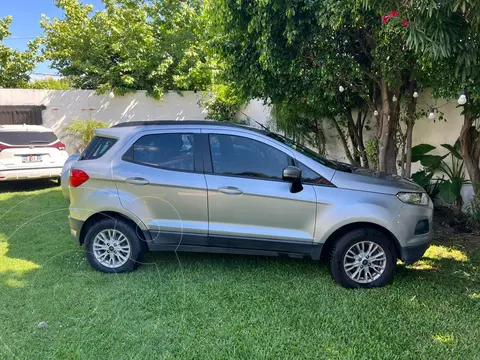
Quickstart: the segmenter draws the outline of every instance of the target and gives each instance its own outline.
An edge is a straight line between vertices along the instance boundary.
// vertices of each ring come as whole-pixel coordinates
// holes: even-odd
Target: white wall
[[[205,118],[206,112],[198,103],[201,95],[188,90],[180,94],[173,92],[166,93],[161,101],[146,96],[145,92],[141,91],[123,96],[95,95],[94,91],[84,90],[41,90],[19,89],[0,89],[0,105],[43,105],[47,108],[42,112],[44,125],[53,129],[58,136],[66,143],[69,152],[76,152],[76,147],[72,140],[63,136],[63,130],[72,120],[93,118],[113,124],[126,121],[153,120],[196,120]],[[418,100],[418,107],[427,109],[431,106],[438,107],[444,114],[446,121],[431,121],[426,118],[418,120],[415,126],[413,136],[413,145],[428,143],[438,147],[432,153],[445,154],[446,150],[439,145],[443,143],[453,144],[459,136],[463,120],[455,99],[449,102],[445,100],[434,101],[428,92],[422,92]],[[250,125],[260,127],[259,123],[267,127],[270,117],[270,107],[259,100],[253,100],[238,113],[238,119],[247,119]],[[323,125],[327,141],[326,145],[328,156],[336,160],[347,161],[341,144],[335,130],[328,120],[324,120]],[[375,124],[376,120],[373,116],[370,122],[371,131],[365,134],[366,141],[375,134]],[[467,186],[465,190],[467,201],[471,194],[471,190]],[[419,168],[419,164],[413,164],[413,172]]]
[[[180,94],[173,92],[166,93],[161,101],[146,96],[145,92],[139,92],[111,98],[107,95],[95,95],[93,90],[41,90],[19,89],[0,89],[0,105],[43,105],[47,108],[42,112],[44,125],[51,128],[62,138],[63,129],[73,120],[93,118],[113,124],[128,121],[151,120],[196,120],[205,119],[206,111],[197,103],[201,95],[190,91],[185,91]],[[413,144],[428,143],[438,147],[432,153],[443,154],[447,151],[439,146],[443,143],[453,144],[459,135],[463,119],[457,106],[456,100],[449,102],[442,100],[432,101],[429,92],[421,93],[418,101],[419,107],[438,106],[445,115],[446,122],[432,121],[425,118],[418,120],[415,126],[413,136]],[[238,113],[238,118],[249,120],[250,125],[260,127],[257,122],[267,127],[270,117],[270,107],[259,100],[253,100]],[[337,160],[346,161],[343,148],[333,127],[326,119],[323,124],[327,140],[327,152],[330,157]],[[371,138],[375,132],[375,117],[370,120],[371,131],[365,134],[366,139]],[[414,172],[419,166],[414,164]]]
[[[134,93],[123,96],[95,95],[94,91],[84,90],[71,90],[65,91],[53,90],[0,89],[0,105],[43,105],[47,108],[42,112],[44,126],[51,128],[66,143],[68,152],[76,152],[76,146],[72,139],[65,138],[63,130],[72,120],[92,118],[114,124],[127,121],[152,120],[167,120],[204,119],[205,110],[197,104],[199,96],[192,91],[184,92],[180,94],[173,92],[166,93],[161,101],[146,96],[145,92]]]

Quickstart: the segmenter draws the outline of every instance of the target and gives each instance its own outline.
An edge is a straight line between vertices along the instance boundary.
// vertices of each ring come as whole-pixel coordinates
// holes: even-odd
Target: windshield
[[[310,149],[296,142],[281,135],[269,132],[265,135],[284,144],[298,152],[306,156],[323,165],[335,170],[347,172],[352,172],[352,170],[347,166],[337,162],[326,159]]]

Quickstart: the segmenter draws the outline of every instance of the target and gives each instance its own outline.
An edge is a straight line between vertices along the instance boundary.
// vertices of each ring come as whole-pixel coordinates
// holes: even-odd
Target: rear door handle
[[[149,184],[149,181],[146,179],[139,177],[133,177],[125,179],[125,182],[130,184],[139,185],[145,185]]]
[[[236,187],[231,186],[227,186],[225,187],[220,187],[218,190],[219,192],[230,195],[239,195],[243,193],[244,192],[240,189]]]

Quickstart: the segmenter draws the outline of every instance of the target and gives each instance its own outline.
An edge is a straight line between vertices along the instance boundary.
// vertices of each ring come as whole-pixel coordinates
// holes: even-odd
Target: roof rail
[[[223,126],[236,127],[240,127],[240,125],[235,124],[227,122],[208,120],[152,120],[150,121],[137,121],[125,122],[119,123],[111,127],[114,128],[122,127],[145,126],[171,125],[194,125]]]

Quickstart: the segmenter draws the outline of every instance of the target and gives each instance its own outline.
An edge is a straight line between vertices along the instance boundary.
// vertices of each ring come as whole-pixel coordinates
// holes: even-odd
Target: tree
[[[36,39],[28,43],[27,50],[23,51],[15,50],[7,46],[2,42],[5,38],[11,35],[9,28],[12,21],[12,16],[8,16],[0,19],[0,88],[16,88],[23,87],[29,82],[30,74],[35,69],[37,62],[42,59],[38,54],[38,49],[40,44],[40,40]]]
[[[373,10],[365,6],[363,0],[340,2],[336,0],[322,0],[287,2],[281,0],[257,1],[213,0],[213,6],[218,34],[216,44],[218,51],[225,59],[231,79],[236,79],[240,88],[252,97],[271,99],[272,103],[283,102],[294,103],[299,101],[313,108],[323,108],[313,104],[334,99],[340,101],[337,114],[347,121],[347,131],[353,141],[352,147],[366,156],[364,146],[359,148],[358,128],[363,130],[364,120],[354,123],[352,113],[353,107],[348,106],[344,98],[359,100],[362,112],[377,113],[378,170],[396,173],[397,157],[396,135],[399,125],[400,104],[398,100],[405,95],[408,83],[415,80],[414,75],[418,68],[414,53],[405,47],[405,20],[395,8],[385,7]],[[340,97],[338,93],[339,86],[345,91]]]
[[[324,133],[321,124],[321,119],[317,118],[318,112],[314,109],[309,108],[298,103],[281,102],[273,105],[271,113],[275,121],[275,127],[282,131],[288,136],[301,143],[306,143],[317,148],[317,152],[321,155],[325,155],[326,149],[325,145],[326,141]]]
[[[240,109],[247,101],[236,89],[234,84],[218,83],[220,84],[212,84],[205,96],[200,101],[200,105],[204,106],[207,111],[206,118],[219,121],[240,122],[235,118]]]
[[[69,79],[65,78],[56,79],[54,78],[48,78],[44,79],[41,79],[29,82],[30,83],[25,84],[25,88],[32,89],[58,90],[72,90],[73,88]]]
[[[211,82],[211,72],[206,64],[199,38],[200,28],[199,14],[201,8],[199,0],[105,0],[105,10],[93,12],[93,5],[84,5],[78,0],[56,0],[56,5],[64,11],[64,19],[42,17],[41,24],[44,30],[45,44],[44,54],[61,75],[71,78],[75,87],[83,89],[94,89],[101,93],[113,91],[120,95],[138,90],[146,90],[148,95],[159,99],[165,90],[182,90],[205,89]]]
[[[480,191],[480,137],[475,123],[480,117],[480,0],[462,0],[438,2],[433,3],[427,0],[419,0],[412,6],[406,4],[405,8],[412,20],[407,33],[407,45],[430,63],[435,71],[430,84],[435,97],[456,98],[461,94],[465,96],[466,102],[463,106],[464,121],[460,133],[460,151],[471,181],[476,191]]]

